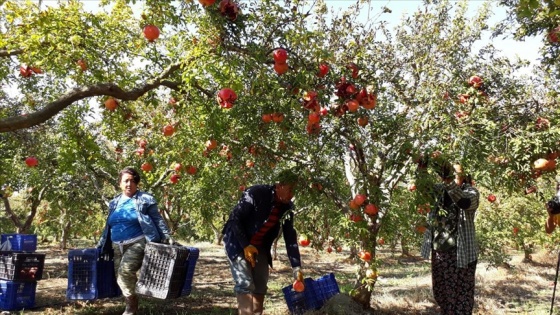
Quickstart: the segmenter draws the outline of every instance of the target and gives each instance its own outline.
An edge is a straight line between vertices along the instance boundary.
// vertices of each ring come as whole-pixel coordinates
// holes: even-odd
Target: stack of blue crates
[[[330,273],[315,280],[308,278],[304,279],[305,290],[302,292],[298,292],[294,291],[292,285],[283,288],[284,296],[291,314],[298,315],[303,314],[307,311],[320,309],[326,301],[335,295],[341,293],[333,273]]]
[[[1,234],[0,241],[3,245],[8,240],[11,246],[11,251],[0,251],[0,310],[8,311],[28,309],[35,306],[35,298],[37,281],[41,280],[44,266],[45,254],[35,253],[37,246],[37,236],[34,234]]]
[[[104,298],[120,296],[122,293],[117,284],[115,275],[113,257],[108,254],[101,254],[97,248],[70,250],[68,254],[69,266],[68,273],[67,300],[92,300]]]
[[[116,281],[113,258],[108,255],[101,255],[99,250],[95,248],[73,250],[69,251],[68,256],[69,263],[68,276],[68,283],[66,296],[68,300],[92,300],[120,296],[122,293]],[[186,247],[188,250],[188,255],[184,262],[184,269],[186,269],[184,277],[184,283],[181,281],[177,296],[186,296],[191,293],[196,263],[199,256],[199,249],[194,247]]]

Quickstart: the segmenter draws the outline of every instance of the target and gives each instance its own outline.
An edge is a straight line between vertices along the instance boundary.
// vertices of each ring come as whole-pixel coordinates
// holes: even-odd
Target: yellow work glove
[[[294,269],[293,267],[293,272],[294,280],[304,281],[303,280],[303,274],[300,267],[295,267]]]
[[[252,245],[248,245],[243,249],[245,258],[251,265],[254,269],[256,262],[256,255],[258,255],[258,251],[256,247]]]
[[[305,285],[303,281],[303,274],[299,267],[294,267],[296,268],[293,268],[294,281],[292,285],[294,291],[299,292],[303,292],[305,289]]]

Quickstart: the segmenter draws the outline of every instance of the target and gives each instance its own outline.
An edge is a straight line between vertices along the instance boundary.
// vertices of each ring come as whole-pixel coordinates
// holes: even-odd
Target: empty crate
[[[191,247],[187,247],[189,251],[188,257],[186,262],[185,262],[187,266],[186,273],[185,282],[182,289],[181,294],[182,296],[191,294],[192,289],[192,285],[195,269],[196,263],[199,256],[199,249],[197,248]]]
[[[140,294],[157,298],[164,299],[176,298],[181,295],[185,281],[188,264],[186,263],[189,253],[188,247],[170,245],[155,243],[147,243],[145,250],[145,254],[136,288],[136,292]]]
[[[4,242],[9,241],[11,245],[11,251],[35,252],[37,248],[37,234],[1,234],[0,241],[3,245]]]
[[[45,258],[45,254],[35,253],[11,252],[0,252],[0,279],[18,281],[36,281],[42,279]]]
[[[333,272],[315,280],[308,278],[304,278],[305,290],[302,292],[295,292],[291,285],[283,288],[283,293],[289,309],[292,314],[297,315],[302,314],[307,311],[320,309],[328,299],[341,292],[340,291]]]
[[[0,280],[0,309],[7,311],[27,309],[35,306],[36,281],[30,282],[24,282],[10,281]]]
[[[91,300],[103,298],[119,296],[122,294],[117,284],[114,269],[114,263],[112,257],[108,254],[101,255],[100,251],[95,248],[73,250],[68,253],[69,264],[68,275],[67,299],[72,300]]]

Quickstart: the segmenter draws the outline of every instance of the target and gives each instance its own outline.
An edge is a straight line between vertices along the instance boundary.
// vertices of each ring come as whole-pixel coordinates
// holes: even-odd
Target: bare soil
[[[369,314],[438,314],[438,309],[431,294],[431,277],[428,262],[413,256],[403,257],[384,249],[377,255],[380,261],[379,276],[371,302],[372,310],[364,311],[351,300],[347,294],[353,285],[355,266],[348,258],[349,252],[335,253],[318,252],[309,248],[302,248],[302,255],[306,277],[318,278],[333,271],[342,293],[327,303],[324,308],[308,314],[350,315]],[[544,252],[534,255],[533,263],[522,262],[522,255],[515,254],[509,267],[487,268],[487,264],[479,263],[477,270],[476,305],[474,314],[549,314],[556,270],[557,254]],[[138,315],[151,314],[237,314],[233,285],[227,261],[222,246],[206,243],[188,244],[200,249],[200,255],[196,266],[192,292],[189,296],[166,300],[142,297]],[[38,281],[34,309],[10,312],[16,314],[121,314],[125,308],[123,298],[110,298],[91,301],[66,300],[68,261],[68,250],[58,250],[52,247],[40,247],[38,252],[47,253],[42,280]],[[266,314],[284,315],[290,314],[281,289],[291,283],[291,272],[283,246],[279,246],[279,260],[274,262],[274,268],[271,272],[269,291],[265,305]],[[554,306],[554,314],[560,314],[560,300]]]

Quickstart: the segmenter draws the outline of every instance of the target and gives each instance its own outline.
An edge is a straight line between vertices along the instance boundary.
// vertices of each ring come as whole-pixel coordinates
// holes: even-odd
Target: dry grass
[[[430,263],[415,257],[397,257],[388,252],[380,251],[380,275],[374,291],[371,303],[373,311],[366,312],[347,295],[353,284],[355,266],[346,260],[348,253],[336,254],[319,253],[305,247],[302,251],[305,275],[309,277],[316,278],[333,271],[343,293],[327,302],[323,309],[307,313],[311,315],[327,314],[331,315],[394,314],[413,315],[424,314],[429,315],[438,314],[438,309],[434,302],[431,290]],[[521,254],[514,256],[510,268],[487,268],[486,264],[478,263],[475,314],[485,315],[518,314],[544,315],[549,313],[556,267],[557,254],[540,253],[535,255],[533,263],[523,263]],[[233,285],[222,247],[206,243],[188,245],[200,248],[200,256],[198,261],[191,295],[172,300],[160,300],[142,297],[140,315],[151,314],[184,314],[217,315],[236,314],[236,302],[232,289]],[[43,280],[39,281],[36,296],[36,308],[20,312],[24,314],[121,314],[123,310],[122,298],[105,299],[93,301],[67,301],[65,297],[67,265],[67,251],[57,251],[50,248],[41,248],[47,255]],[[291,269],[287,264],[287,258],[281,249],[280,261],[275,261],[270,279],[269,292],[265,305],[267,315],[287,315],[288,311],[281,289],[291,283]],[[558,298],[558,308],[554,314],[560,314],[560,298]]]
[[[515,252],[510,267],[490,268],[484,263],[479,263],[477,267],[476,279],[475,304],[474,314],[484,315],[521,314],[542,315],[549,314],[556,268],[557,255],[543,252],[533,256],[533,262],[526,263],[522,261],[523,255]],[[401,261],[396,264],[392,263],[387,264],[392,272],[382,277],[376,286],[376,292],[372,302],[377,314],[439,314],[431,290],[431,276],[429,272],[429,262],[417,262],[409,266]],[[560,301],[556,301],[554,314],[560,314]],[[390,262],[395,259],[387,258],[383,261]],[[405,265],[399,269],[398,264]]]

